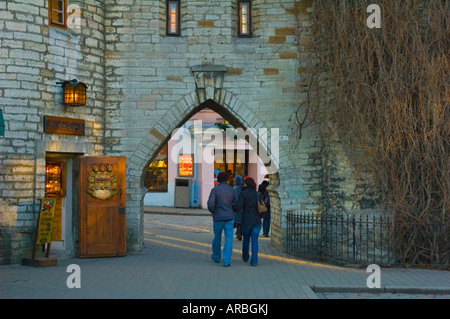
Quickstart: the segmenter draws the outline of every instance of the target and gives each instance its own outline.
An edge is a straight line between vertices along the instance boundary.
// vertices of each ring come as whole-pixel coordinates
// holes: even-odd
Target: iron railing
[[[393,233],[393,220],[388,216],[351,213],[323,213],[319,214],[294,211],[288,211],[286,215],[287,221],[287,240],[286,247],[289,254],[328,262],[350,264],[364,264],[393,265],[399,262],[395,255],[396,248]]]

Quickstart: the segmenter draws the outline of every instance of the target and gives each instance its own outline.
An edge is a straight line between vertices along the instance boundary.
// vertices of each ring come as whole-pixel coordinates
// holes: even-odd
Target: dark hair
[[[226,182],[228,179],[228,177],[226,173],[222,172],[221,172],[217,175],[217,179],[219,183],[224,182]]]
[[[259,185],[258,190],[259,192],[263,194],[266,190],[266,189],[269,184],[269,182],[265,181],[264,181]]]
[[[256,183],[253,178],[249,177],[244,181],[246,182],[244,182],[246,186],[250,187],[256,190]]]

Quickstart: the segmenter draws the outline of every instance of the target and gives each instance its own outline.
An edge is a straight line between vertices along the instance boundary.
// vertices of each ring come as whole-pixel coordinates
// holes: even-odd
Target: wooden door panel
[[[82,157],[80,160],[80,185],[79,196],[80,200],[79,221],[79,257],[124,256],[126,252],[126,217],[124,213],[126,201],[126,163],[124,157]]]

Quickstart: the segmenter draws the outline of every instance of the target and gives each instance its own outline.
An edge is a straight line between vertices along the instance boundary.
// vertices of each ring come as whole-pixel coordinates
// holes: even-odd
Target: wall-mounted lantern
[[[5,124],[3,114],[3,112],[0,108],[0,136],[2,136],[3,137],[5,133]]]
[[[62,84],[64,91],[63,101],[65,105],[72,106],[79,106],[86,105],[86,91],[87,87],[85,84],[74,79],[75,80],[61,82],[57,82],[57,84]]]

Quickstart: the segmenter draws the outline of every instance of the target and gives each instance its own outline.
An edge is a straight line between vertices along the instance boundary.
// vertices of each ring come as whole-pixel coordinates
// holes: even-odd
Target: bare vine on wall
[[[386,195],[385,202],[394,215],[398,249],[404,263],[450,265],[450,46],[449,1],[437,0],[378,0],[382,11],[382,28],[371,29],[366,26],[367,8],[374,1],[346,0],[297,1],[312,4],[312,28],[313,48],[317,70],[309,75],[309,85],[315,92],[306,99],[294,116],[298,129],[303,127],[320,114],[321,121],[333,124],[340,137],[358,157],[358,169],[371,172]],[[328,86],[319,85],[319,75],[326,74]],[[319,98],[320,102],[311,100],[311,96]]]
[[[314,43],[312,40],[311,26],[308,24],[309,18],[305,20],[304,18],[309,16],[308,9],[310,9],[310,1],[295,0],[294,3],[293,12],[295,19],[294,37],[297,44],[298,56],[298,63],[297,71],[299,78],[296,84],[301,97],[298,105],[296,109],[293,113],[290,119],[291,128],[294,134],[295,138],[291,139],[292,146],[292,150],[296,149],[302,137],[302,131],[315,122],[318,109],[318,87],[320,80],[317,67],[317,61],[313,47]]]

